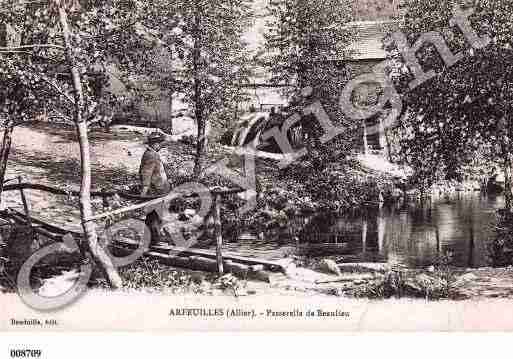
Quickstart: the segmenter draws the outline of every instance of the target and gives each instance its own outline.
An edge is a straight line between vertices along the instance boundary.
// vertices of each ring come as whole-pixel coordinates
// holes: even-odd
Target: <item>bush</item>
[[[296,192],[310,199],[316,204],[317,210],[343,212],[353,208],[368,205],[377,205],[380,191],[384,193],[392,192],[394,186],[393,179],[389,176],[376,173],[369,174],[362,170],[356,161],[345,159],[340,159],[335,162],[323,163],[318,156],[307,154],[305,160],[295,163],[281,173],[280,179],[287,183],[291,183]]]
[[[153,292],[169,291],[173,293],[205,293],[204,281],[208,279],[199,274],[196,274],[181,270],[178,270],[168,266],[160,264],[157,260],[143,258],[138,261],[126,267],[121,268],[119,271],[124,283],[124,289],[128,289],[143,290]],[[97,285],[101,287],[110,288],[103,278],[97,280]]]
[[[454,281],[454,277],[451,273],[439,269],[430,274],[414,272],[416,271],[398,270],[392,270],[388,272],[381,278],[367,283],[363,286],[358,288],[353,294],[357,297],[361,297],[375,299],[389,298],[394,297],[398,298],[405,297],[424,298],[430,300],[435,300],[451,298],[451,285]]]
[[[489,241],[487,245],[492,266],[497,267],[503,267],[513,265],[513,213],[505,210],[499,210],[497,213],[497,221],[494,230],[494,236]]]

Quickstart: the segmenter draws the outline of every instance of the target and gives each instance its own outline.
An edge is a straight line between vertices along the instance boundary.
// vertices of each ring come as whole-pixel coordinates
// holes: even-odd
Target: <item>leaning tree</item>
[[[1,93],[2,117],[9,130],[15,125],[39,119],[50,120],[54,118],[74,124],[80,148],[81,164],[80,208],[82,227],[91,253],[105,273],[112,287],[120,287],[121,280],[109,257],[99,244],[95,223],[88,219],[92,218],[91,193],[91,166],[88,136],[88,127],[97,120],[103,109],[102,102],[113,100],[108,92],[102,91],[107,72],[114,69],[129,90],[138,91],[139,96],[148,95],[141,92],[141,83],[153,84],[164,91],[180,93],[193,108],[198,126],[197,150],[195,173],[199,177],[206,150],[206,124],[240,100],[239,85],[249,78],[249,56],[242,35],[251,22],[252,9],[250,0],[231,0],[212,2],[196,0],[192,3],[179,0],[156,0],[149,3],[140,0],[86,1],[53,0],[37,2],[22,2],[12,0],[2,2],[0,16],[3,24],[8,24],[16,35],[13,41],[0,50],[0,80],[4,85]],[[7,153],[2,153],[2,167],[6,164]],[[11,130],[4,131],[8,143]]]
[[[0,103],[2,112],[1,116],[5,129],[1,168],[4,174],[12,130],[16,125],[39,119],[49,121],[55,118],[74,124],[80,149],[81,169],[81,179],[79,199],[81,222],[89,251],[113,287],[121,287],[122,281],[110,258],[99,244],[94,221],[89,220],[93,215],[91,200],[91,166],[88,127],[102,113],[102,102],[113,98],[103,91],[98,91],[102,86],[97,82],[106,81],[105,70],[110,64],[115,65],[130,63],[135,70],[134,59],[127,59],[127,52],[119,50],[127,45],[119,41],[120,37],[132,38],[132,44],[144,43],[141,33],[136,31],[143,8],[137,0],[107,2],[50,0],[38,2],[3,1],[0,14],[1,20],[10,30],[12,40],[0,49],[0,80],[2,84]]]

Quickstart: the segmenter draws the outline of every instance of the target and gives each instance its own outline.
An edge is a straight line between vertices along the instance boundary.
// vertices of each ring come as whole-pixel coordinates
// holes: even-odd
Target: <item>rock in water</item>
[[[323,259],[320,263],[320,269],[326,273],[335,274],[339,276],[343,275],[342,274],[340,269],[336,263],[335,261],[328,259]]]

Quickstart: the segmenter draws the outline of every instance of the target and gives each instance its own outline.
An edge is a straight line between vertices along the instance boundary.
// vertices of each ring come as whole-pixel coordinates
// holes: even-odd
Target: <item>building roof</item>
[[[356,39],[354,43],[348,47],[350,54],[350,59],[354,61],[363,60],[382,60],[386,58],[386,53],[383,47],[383,39],[387,33],[397,30],[400,22],[388,20],[386,21],[363,21],[348,23],[348,27],[356,29]]]

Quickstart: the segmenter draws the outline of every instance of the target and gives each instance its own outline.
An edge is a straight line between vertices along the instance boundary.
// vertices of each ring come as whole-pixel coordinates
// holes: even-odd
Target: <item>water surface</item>
[[[504,206],[504,197],[487,196],[477,192],[458,192],[435,197],[425,203],[411,202],[406,205],[391,206],[355,215],[333,216],[320,215],[309,218],[299,218],[289,224],[288,231],[299,238],[301,247],[310,246],[314,249],[312,253],[325,256],[338,254],[346,261],[361,261],[384,262],[400,264],[413,268],[428,266],[449,258],[452,265],[463,267],[479,267],[489,265],[486,243],[493,234],[496,210]],[[228,250],[237,251],[241,254],[276,259],[295,252],[296,243],[292,240],[260,239],[259,238],[241,239],[224,245]]]

